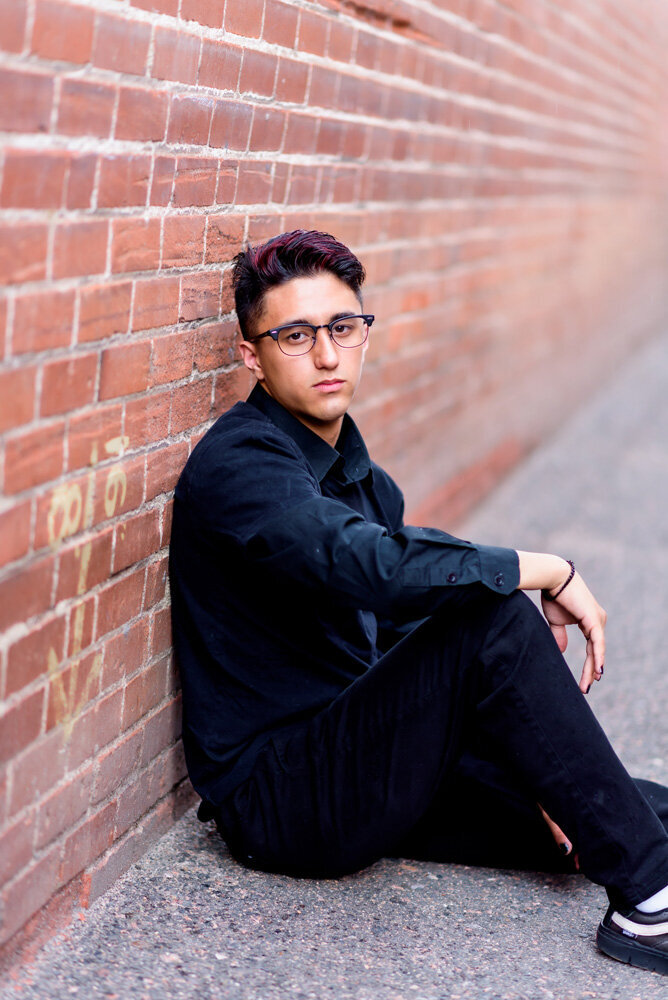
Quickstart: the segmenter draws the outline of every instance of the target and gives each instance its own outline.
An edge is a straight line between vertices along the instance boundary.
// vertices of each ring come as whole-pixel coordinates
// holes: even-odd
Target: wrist
[[[569,560],[562,560],[568,568],[566,573],[556,585],[548,588],[542,588],[541,593],[544,600],[549,601],[555,601],[571,582],[575,574],[575,567],[573,561]]]

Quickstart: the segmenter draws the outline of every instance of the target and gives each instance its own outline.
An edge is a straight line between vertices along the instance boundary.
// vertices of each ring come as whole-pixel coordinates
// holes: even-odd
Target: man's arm
[[[594,680],[600,680],[603,672],[605,653],[605,627],[607,616],[592,594],[579,573],[575,572],[574,576],[555,600],[542,600],[543,611],[561,651],[566,649],[568,640],[565,625],[577,624],[586,639],[586,656],[580,683],[581,690],[586,693]],[[570,564],[565,560],[555,555],[518,551],[520,576],[518,588],[525,590],[539,590],[554,594],[563,586],[570,574]]]

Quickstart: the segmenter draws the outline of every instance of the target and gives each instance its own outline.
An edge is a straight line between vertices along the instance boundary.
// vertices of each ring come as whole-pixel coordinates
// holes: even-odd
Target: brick
[[[249,148],[254,152],[261,151],[280,151],[286,120],[284,111],[263,107],[255,107]]]
[[[317,138],[316,149],[319,154],[340,157],[343,143],[344,129],[344,123],[334,120],[323,119],[320,123],[320,127]]]
[[[207,324],[196,331],[195,336],[194,362],[198,371],[206,371],[229,365],[236,358],[236,337],[237,327],[235,322],[231,320],[226,320],[217,323]]]
[[[157,610],[153,617],[153,625],[151,655],[154,657],[166,652],[171,648],[172,642],[171,617],[171,609],[168,607]]]
[[[135,295],[133,312],[132,327],[134,331],[161,327],[171,325],[177,322],[180,290],[180,282],[178,277],[161,277],[159,278],[137,281],[135,288]]]
[[[85,594],[109,578],[111,567],[113,528],[108,528],[85,540],[80,540],[76,544],[63,546],[58,553],[58,579],[56,591],[56,602]]]
[[[98,609],[96,635],[98,639],[131,621],[141,612],[144,577],[144,570],[140,569],[122,578],[114,581],[100,591],[98,598]]]
[[[83,657],[79,657],[59,670],[52,672],[49,679],[46,726],[48,731],[61,726],[66,740],[72,726],[87,705],[99,695],[102,654],[93,650]]]
[[[144,206],[147,200],[151,163],[151,157],[147,155],[108,155],[101,158],[98,204],[100,208]]]
[[[30,548],[31,518],[31,502],[17,503],[0,513],[0,567],[4,567],[27,554]]]
[[[171,424],[171,434],[177,434],[208,421],[213,414],[211,410],[212,380],[209,376],[194,382],[188,383],[175,390],[172,407]]]
[[[232,3],[226,3],[224,26],[225,31],[240,35],[245,38],[259,38],[261,34],[264,6],[264,0],[245,0],[244,4]]]
[[[0,433],[12,428],[31,422],[34,416],[35,404],[36,379],[37,369],[33,366],[27,368],[21,368],[0,372]]]
[[[33,813],[22,817],[6,828],[0,836],[0,885],[3,885],[29,865],[33,856],[33,845],[36,814]]]
[[[0,0],[0,44],[3,50],[9,52],[20,52],[23,47],[26,28],[26,17],[27,9],[26,0]]]
[[[111,132],[112,118],[116,91],[112,85],[97,83],[84,79],[74,78],[65,78],[62,82],[57,124],[57,132],[67,135],[86,135],[103,138],[109,137]]]
[[[215,28],[222,28],[223,16],[225,4],[225,0],[182,0],[180,15],[182,20],[191,20],[203,25]]]
[[[173,203],[174,207],[195,206],[205,206],[213,204],[216,194],[218,167],[218,161],[214,159],[187,156],[178,158],[174,182]]]
[[[32,53],[45,59],[81,64],[89,63],[92,49],[94,19],[93,12],[85,7],[51,0],[37,0],[31,44]]]
[[[16,131],[26,133],[47,132],[49,128],[54,89],[53,79],[50,75],[16,69],[0,68],[0,92],[2,96],[0,103],[0,131]]]
[[[311,73],[311,81],[309,95],[309,104],[311,108],[317,107],[334,108],[340,111],[350,109],[340,107],[338,98],[341,80],[341,76],[337,71],[319,66],[313,66]],[[354,84],[359,88],[359,82],[355,79]]]
[[[63,470],[63,454],[64,422],[58,422],[50,426],[15,434],[7,440],[5,448],[5,492],[9,494],[17,493],[57,478]]]
[[[41,730],[45,691],[43,687],[35,692],[28,694],[11,706],[6,708],[2,715],[2,725],[0,729],[0,763],[4,764],[9,760],[15,757],[39,736]]]
[[[65,195],[65,207],[69,209],[88,209],[92,207],[96,172],[98,159],[97,154],[75,154],[70,157],[69,169],[67,175]]]
[[[153,141],[158,142],[165,139],[169,101],[168,94],[163,91],[136,86],[121,85],[120,89],[115,134],[116,139]]]
[[[58,874],[58,881],[62,884],[68,882],[112,845],[114,838],[114,824],[117,808],[116,803],[112,802],[102,807],[100,811],[90,816],[64,841],[62,859]]]
[[[148,657],[148,620],[146,616],[105,642],[104,659],[101,683],[102,689],[106,690],[120,683],[140,669]],[[108,701],[108,710],[114,714],[115,723],[104,724],[101,732],[100,745],[105,745],[117,737],[121,727],[122,689],[120,706],[115,699]],[[100,701],[100,715],[104,717],[104,703],[107,699]]]
[[[41,803],[37,815],[38,819],[35,846],[37,850],[43,849],[64,831],[75,824],[86,813],[92,784],[92,767],[82,774],[51,792]]]
[[[193,361],[193,333],[189,331],[184,333],[174,333],[154,339],[152,343],[152,358],[150,380],[150,385],[154,386],[173,382],[188,376],[192,373]]]
[[[120,403],[106,406],[98,406],[92,411],[74,415],[68,420],[68,450],[67,471],[96,465],[106,454],[104,447],[106,442],[121,436],[123,409]]]
[[[168,747],[177,741],[181,732],[181,702],[180,697],[175,697],[143,722],[144,734],[141,758],[141,766],[146,766]]]
[[[158,79],[164,79],[187,84],[196,84],[200,54],[200,40],[197,36],[189,34],[182,30],[179,31],[159,26],[155,30],[155,52],[152,71],[152,76]]]
[[[58,482],[56,486],[47,491],[41,491],[36,500],[36,509],[33,548],[38,550],[49,546],[54,549],[66,538],[75,534],[83,527],[84,511],[92,485],[92,480],[84,475],[80,477]]]
[[[166,14],[172,16],[178,15],[179,0],[132,0],[131,6],[158,13]]]
[[[55,279],[76,276],[87,276],[105,271],[108,236],[108,221],[95,219],[76,222],[56,224],[53,251],[53,274]]]
[[[145,599],[144,601],[145,609],[149,609],[162,601],[165,597],[168,572],[168,558],[166,556],[151,563],[147,568],[146,576]]]
[[[120,73],[143,76],[145,72],[151,35],[151,26],[128,18],[127,15],[117,16],[98,11],[96,18],[96,30],[92,56],[92,64],[103,69],[116,71]]]
[[[69,631],[66,650],[66,658],[78,657],[91,646],[94,638],[94,622],[96,598],[92,596],[81,600],[70,610],[68,627]],[[67,720],[72,725],[73,719],[71,715]]]
[[[171,391],[167,390],[162,392],[144,396],[126,403],[126,418],[125,422],[126,432],[134,443],[138,445],[143,445],[162,440],[168,433],[171,399]]]
[[[167,137],[168,142],[195,145],[208,145],[209,135],[215,102],[213,98],[207,95],[200,95],[174,94],[171,99],[171,107]]]
[[[0,628],[7,628],[15,623],[27,621],[36,614],[47,611],[51,605],[51,594],[54,566],[54,557],[48,556],[36,560],[19,570],[12,571],[0,584],[0,593],[2,600],[0,611]]]
[[[94,510],[94,523],[101,523],[110,518],[119,516],[129,511],[135,510],[143,503],[144,481],[144,456],[123,457],[110,466],[100,469],[96,475]],[[133,404],[127,404],[128,408]]]
[[[220,162],[218,174],[217,188],[215,198],[216,205],[231,205],[235,203],[238,168],[237,161],[225,160]]]
[[[309,77],[309,68],[306,64],[293,60],[281,57],[279,60],[276,84],[276,100],[299,104],[303,104],[306,99]]]
[[[288,199],[291,205],[304,204],[314,202],[316,198],[318,170],[312,166],[301,166],[297,164],[293,164],[291,169]]]
[[[57,874],[60,857],[60,848],[57,846],[21,873],[19,877],[12,882],[4,894],[3,909],[6,916],[2,928],[2,940],[7,941],[44,904],[57,886]]]
[[[302,8],[300,13],[299,34],[299,51],[322,56],[326,55],[327,45],[328,21],[325,16]]]
[[[111,267],[113,273],[149,270],[157,270],[160,264],[160,220],[156,218],[145,219],[139,218],[119,218],[112,221],[112,256]]]
[[[249,105],[234,101],[221,100],[216,102],[212,122],[210,138],[210,146],[217,148],[244,151],[248,148],[252,119],[252,109]]]
[[[237,205],[259,204],[263,205],[271,200],[272,180],[272,167],[270,163],[258,161],[248,161],[239,163],[237,187]]]
[[[162,534],[163,542],[165,545],[169,544],[171,535],[173,516],[173,499],[169,499],[165,504],[162,511]],[[176,681],[175,684],[178,686]]]
[[[208,39],[204,39],[202,43],[202,53],[198,79],[198,86],[207,87],[220,91],[229,91],[236,92],[238,84],[242,58],[242,49],[227,41],[223,42]]]
[[[135,731],[124,736],[105,752],[100,754],[97,761],[94,789],[91,801],[97,803],[112,796],[136,769],[141,756],[142,736],[141,731]]]
[[[243,94],[249,93],[265,97],[272,97],[274,93],[278,59],[272,54],[245,48],[240,73],[239,92]]]
[[[264,20],[262,37],[266,42],[293,49],[295,45],[299,13],[299,8],[279,0],[265,0]]]
[[[205,263],[218,263],[229,260],[241,249],[244,227],[244,221],[242,217],[229,214],[208,215],[207,223]]]
[[[174,489],[178,478],[185,465],[188,457],[189,449],[187,442],[178,442],[171,445],[163,446],[147,455],[146,496],[147,502],[162,494],[169,493]]]
[[[204,250],[204,240],[205,218],[197,216],[169,216],[164,219],[162,268],[185,267],[201,263]]]
[[[63,201],[65,178],[68,165],[68,157],[64,152],[28,151],[8,149],[5,154],[5,160],[0,191],[0,206],[8,208],[59,208]]]
[[[159,549],[161,544],[160,515],[159,509],[152,509],[120,522],[115,529],[115,542],[113,562],[113,573],[117,573],[147,558]]]
[[[217,272],[206,272],[192,275],[184,275],[181,279],[181,290],[179,310],[179,320],[188,322],[218,316],[220,311],[221,291],[221,275]]]
[[[40,416],[45,417],[66,413],[92,403],[95,397],[98,362],[98,355],[93,353],[47,362],[43,367],[40,403]]]
[[[113,740],[117,738],[121,728],[121,723],[123,696],[123,690],[117,690],[100,699],[94,709],[96,747],[105,747]],[[109,641],[108,646],[115,645],[116,639]]]
[[[0,273],[5,284],[20,284],[31,281],[38,281],[46,278],[46,266],[48,231],[47,225],[18,222],[0,224]],[[2,89],[2,80],[0,71],[0,92]]]
[[[122,725],[123,731],[127,730],[161,702],[165,695],[166,686],[164,666],[161,660],[147,667],[127,683],[125,690],[125,695]]]
[[[30,745],[21,756],[12,761],[10,767],[12,775],[11,790],[9,802],[9,817],[15,816],[28,806],[32,805],[37,798],[56,785],[63,777],[65,768],[66,754],[61,731],[53,730]]]
[[[237,402],[247,398],[252,386],[253,379],[246,367],[242,365],[217,377],[215,386],[214,405],[213,409],[215,415],[219,415],[229,409]]]
[[[283,150],[285,154],[296,153],[303,155],[308,155],[315,152],[316,144],[316,136],[318,132],[318,119],[312,116],[290,112],[287,117],[287,123]]]
[[[147,389],[150,365],[151,347],[149,340],[136,343],[123,344],[107,348],[101,354],[99,399],[103,400],[133,394]]]
[[[63,616],[50,619],[31,630],[29,634],[18,640],[9,648],[7,658],[7,676],[6,693],[8,697],[37,680],[41,676],[46,675],[50,663],[58,663],[63,659],[65,635],[65,620]]]
[[[332,20],[329,26],[329,36],[327,48],[327,54],[329,58],[335,61],[343,63],[350,63],[353,50],[356,41],[357,31],[348,24],[344,22]]]
[[[78,337],[79,343],[100,340],[115,334],[127,332],[132,298],[132,281],[118,281],[111,284],[103,283],[83,286],[80,290],[80,307]]]

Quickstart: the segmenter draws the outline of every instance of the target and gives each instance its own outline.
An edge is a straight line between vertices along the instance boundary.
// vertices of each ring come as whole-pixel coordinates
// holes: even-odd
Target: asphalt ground
[[[362,1000],[597,1000],[668,1000],[668,979],[616,963],[597,952],[593,935],[606,903],[604,891],[579,876],[551,876],[401,860],[383,860],[357,875],[334,881],[299,880],[247,871],[234,862],[212,827],[199,824],[191,810],[114,888],[47,944],[34,963],[0,986],[0,999],[81,997],[87,1000],[176,1000],[182,998]],[[535,452],[460,529],[464,537],[527,549],[555,551],[573,559],[609,613],[606,677],[590,694],[591,703],[631,773],[668,783],[668,674],[664,635],[668,588],[668,338],[644,347],[613,382],[596,395],[550,442]],[[576,629],[569,655],[574,669],[579,672],[583,651]]]

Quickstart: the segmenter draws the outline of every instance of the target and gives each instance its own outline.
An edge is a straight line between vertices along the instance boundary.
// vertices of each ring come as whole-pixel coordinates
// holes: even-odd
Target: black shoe
[[[634,908],[620,910],[610,906],[598,929],[597,942],[599,949],[610,957],[634,966],[668,975],[668,907],[654,913],[644,913]]]

